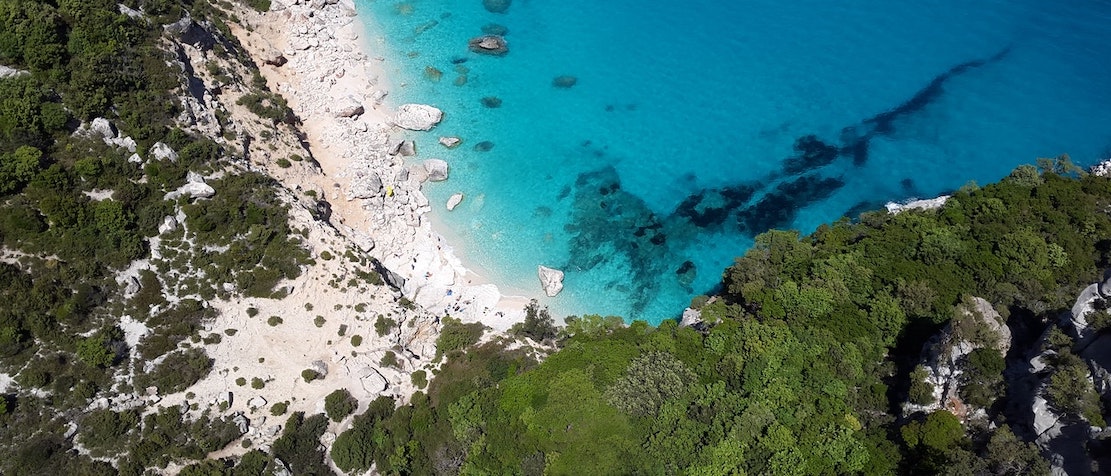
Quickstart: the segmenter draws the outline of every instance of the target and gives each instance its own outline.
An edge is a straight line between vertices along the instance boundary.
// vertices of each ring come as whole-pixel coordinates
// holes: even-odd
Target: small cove
[[[448,114],[434,132],[416,134],[419,158],[444,158],[453,167],[450,180],[424,187],[463,261],[485,268],[490,280],[508,289],[537,290],[536,264],[565,269],[565,292],[545,302],[558,314],[607,313],[657,322],[677,315],[693,296],[711,291],[732,259],[750,246],[754,235],[771,227],[808,231],[844,215],[915,197],[933,197],[972,181],[996,181],[1018,165],[1065,152],[1085,166],[1111,155],[1111,65],[1099,58],[1111,57],[1111,6],[1096,1],[1048,5],[1033,1],[966,3],[938,1],[908,5],[863,0],[844,2],[659,2],[513,1],[505,14],[486,11],[481,0],[359,1],[359,12],[385,40],[386,70],[394,87],[386,103],[420,102],[438,106]],[[500,58],[468,52],[467,41],[496,24],[505,29],[510,53]],[[442,204],[457,191],[467,196],[457,210],[447,213]],[[460,136],[464,143],[450,151],[436,143],[438,136]],[[561,75],[576,78],[571,88],[553,83]]]

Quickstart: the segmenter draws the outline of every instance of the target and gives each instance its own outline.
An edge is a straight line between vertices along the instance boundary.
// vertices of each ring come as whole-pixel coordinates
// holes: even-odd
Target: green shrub
[[[351,344],[356,347],[360,346],[363,340],[362,336],[358,335],[353,335],[351,338]]]
[[[236,385],[239,386],[244,386],[248,383],[244,377],[237,377],[235,381]]]
[[[277,316],[270,316],[267,321],[268,325],[272,326],[273,327],[277,326],[283,323],[283,319]]]
[[[284,158],[280,158],[276,160],[276,164],[281,168],[287,168],[291,167],[291,163],[288,159]]]
[[[442,318],[443,326],[441,333],[436,342],[437,353],[437,357],[441,356],[453,351],[464,349],[478,342],[483,334],[484,326],[480,323],[463,324],[459,319],[448,317]]]
[[[255,377],[253,377],[251,382],[251,386],[252,388],[257,390],[262,389],[265,387],[265,383],[261,378]]]
[[[314,319],[314,325],[318,328],[322,328],[326,322],[325,318],[321,315],[317,315]]]
[[[381,367],[398,367],[398,361],[396,355],[393,351],[386,351],[379,363]]]
[[[317,371],[310,369],[306,369],[302,371],[301,375],[304,381],[308,383],[321,377]]]
[[[355,411],[358,405],[357,400],[345,389],[337,389],[325,398],[325,411],[328,417],[335,422],[339,422]]]
[[[422,370],[417,370],[411,374],[411,380],[414,385],[419,389],[423,390],[428,384],[426,371]]]
[[[397,326],[397,322],[394,320],[381,315],[378,315],[374,325],[376,332],[379,337],[383,337],[387,335],[391,330]]]
[[[270,413],[274,416],[279,416],[285,414],[288,408],[288,402],[277,402],[272,405]]]

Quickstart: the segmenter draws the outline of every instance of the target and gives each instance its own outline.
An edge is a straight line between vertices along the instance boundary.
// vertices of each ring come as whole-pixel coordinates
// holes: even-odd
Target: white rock
[[[538,268],[538,273],[542,288],[549,297],[553,297],[559,294],[563,288],[564,271],[551,268],[540,265]]]
[[[937,209],[944,205],[950,196],[948,195],[944,195],[931,199],[915,200],[904,203],[889,202],[884,206],[890,214],[897,214],[903,211],[914,209],[927,210]]]
[[[177,229],[178,224],[176,219],[172,216],[167,215],[164,219],[162,223],[158,228],[159,234],[165,234],[173,231]]]
[[[376,369],[368,368],[363,371],[364,375],[360,379],[361,385],[365,391],[372,395],[377,395],[389,388],[388,382]]]
[[[241,435],[242,434],[246,434],[250,429],[250,420],[244,416],[242,412],[238,412],[233,415],[232,421],[237,427]]]
[[[170,147],[166,144],[161,142],[157,142],[150,148],[150,153],[156,160],[168,160],[175,163],[178,158],[178,154]]]
[[[355,98],[351,96],[346,96],[339,99],[334,108],[334,113],[336,117],[345,118],[357,116],[363,114],[365,110],[362,104]]]
[[[432,106],[420,104],[404,104],[399,107],[397,112],[393,119],[394,124],[404,129],[426,131],[431,129],[442,120],[443,114],[441,110]]]
[[[94,137],[98,136],[106,140],[114,139],[117,137],[117,133],[115,129],[107,119],[103,118],[94,118],[88,126],[88,130]]]
[[[361,199],[365,199],[378,196],[382,188],[382,183],[381,179],[375,171],[370,173],[356,177],[352,180],[347,193],[348,200]]]
[[[129,156],[128,161],[130,163],[141,164],[143,161],[142,157],[137,154],[138,153],[134,153]]]
[[[454,210],[462,201],[465,196],[461,193],[454,193],[448,200],[446,206],[449,211]]]
[[[22,76],[32,74],[28,71],[20,70],[6,66],[0,64],[0,79],[5,78]]]
[[[680,322],[680,326],[687,327],[692,326],[698,323],[702,322],[701,316],[701,312],[702,311],[687,307],[683,312],[682,317]]]
[[[194,172],[187,173],[187,183],[178,189],[174,191],[167,193],[164,199],[169,200],[175,200],[179,197],[184,196],[189,196],[195,198],[210,198],[215,194],[215,190],[210,186],[206,184],[203,177]]]
[[[450,149],[455,147],[459,145],[462,140],[458,137],[451,136],[447,137],[439,137],[439,143],[445,147]]]
[[[449,172],[449,167],[447,162],[440,159],[428,159],[423,164],[426,171],[428,180],[433,182],[437,182],[447,180]]]
[[[248,400],[248,407],[259,408],[263,408],[267,404],[267,400],[261,396],[255,396]]]

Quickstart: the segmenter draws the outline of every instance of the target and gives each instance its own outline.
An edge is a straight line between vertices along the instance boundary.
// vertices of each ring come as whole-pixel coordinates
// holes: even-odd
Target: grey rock
[[[287,463],[278,458],[274,458],[275,466],[276,466],[273,471],[273,476],[294,476],[290,468]]]
[[[263,408],[267,404],[267,400],[261,396],[255,396],[248,400],[248,406],[255,408]]]
[[[538,274],[542,288],[548,297],[552,297],[556,296],[562,291],[563,287],[564,272],[556,269],[550,268],[540,265],[538,268]]]
[[[139,19],[144,16],[142,12],[133,9],[121,3],[117,5],[120,13],[134,19]]]
[[[436,182],[447,180],[449,173],[449,167],[447,162],[440,159],[429,159],[423,162],[429,181]]]
[[[316,360],[318,361],[313,361],[310,367],[319,374],[319,378],[323,378],[327,376],[328,372],[328,365],[324,361]]]
[[[486,55],[501,56],[506,55],[509,51],[508,43],[504,37],[496,35],[484,35],[470,39],[468,45],[469,49],[473,52]]]
[[[451,149],[456,147],[463,141],[458,137],[451,136],[447,137],[439,137],[439,143],[445,147]]]
[[[178,154],[168,145],[162,142],[157,142],[150,148],[150,153],[156,160],[168,160],[175,163],[178,158]]]
[[[28,71],[15,69],[4,65],[0,65],[0,79],[23,76],[32,74]]]
[[[375,369],[371,368],[364,369],[362,377],[360,377],[360,382],[363,389],[372,395],[376,395],[388,389],[389,387],[388,381]]]
[[[141,290],[141,285],[139,281],[136,277],[132,276],[132,277],[127,278],[125,287],[124,292],[124,297],[129,297],[133,296]]]
[[[406,140],[401,142],[398,152],[402,157],[410,157],[416,155],[416,147],[414,141],[410,140]]]
[[[88,130],[93,137],[99,137],[108,140],[117,138],[117,132],[114,126],[105,118],[94,118],[88,126]]]
[[[268,65],[279,67],[287,63],[287,58],[279,51],[275,49],[270,49],[264,53],[263,58],[263,62]]]
[[[682,317],[680,322],[680,326],[689,327],[697,324],[702,322],[700,310],[693,309],[688,307],[683,312]]]
[[[439,109],[432,106],[420,104],[404,104],[399,107],[397,112],[393,119],[393,123],[399,127],[406,129],[424,131],[431,129],[443,119],[443,112]]]
[[[165,234],[173,231],[177,229],[178,224],[176,218],[168,215],[164,219],[162,223],[159,227],[159,234]]]

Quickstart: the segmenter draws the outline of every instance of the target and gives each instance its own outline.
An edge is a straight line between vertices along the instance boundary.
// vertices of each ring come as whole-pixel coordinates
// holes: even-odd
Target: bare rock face
[[[504,56],[509,52],[508,44],[504,37],[496,35],[484,35],[470,39],[468,45],[469,49],[473,52],[481,54],[497,56]]]
[[[393,119],[393,123],[399,127],[410,130],[426,131],[431,129],[443,119],[443,112],[437,108],[428,105],[416,104],[405,104],[398,107],[398,111]]]
[[[206,184],[204,178],[194,172],[187,173],[187,183],[181,187],[174,191],[167,193],[164,200],[175,200],[179,197],[184,196],[188,196],[194,198],[205,199],[210,198],[215,194],[215,190],[210,186]]]
[[[454,193],[448,200],[446,204],[447,209],[450,211],[454,210],[462,201],[464,197],[463,193]]]
[[[563,287],[564,272],[556,269],[550,268],[540,265],[538,268],[538,273],[541,285],[547,296],[552,297],[556,296],[562,291]]]
[[[429,181],[436,182],[447,180],[449,171],[449,167],[447,162],[440,159],[429,159],[424,162],[424,167],[427,173],[427,177]]]
[[[178,154],[168,145],[162,142],[157,142],[150,148],[150,154],[157,160],[167,160],[175,163],[178,158]]]
[[[964,376],[967,372],[968,361],[966,357],[976,349],[993,348],[1005,359],[1011,344],[1011,332],[1000,315],[988,301],[977,297],[960,306],[957,318],[927,343],[923,349],[922,362],[927,371],[926,383],[933,387],[933,404],[919,405],[908,402],[903,405],[904,413],[908,414],[919,411],[930,412],[945,409],[964,420],[977,410],[969,406],[961,399],[960,392]]]

